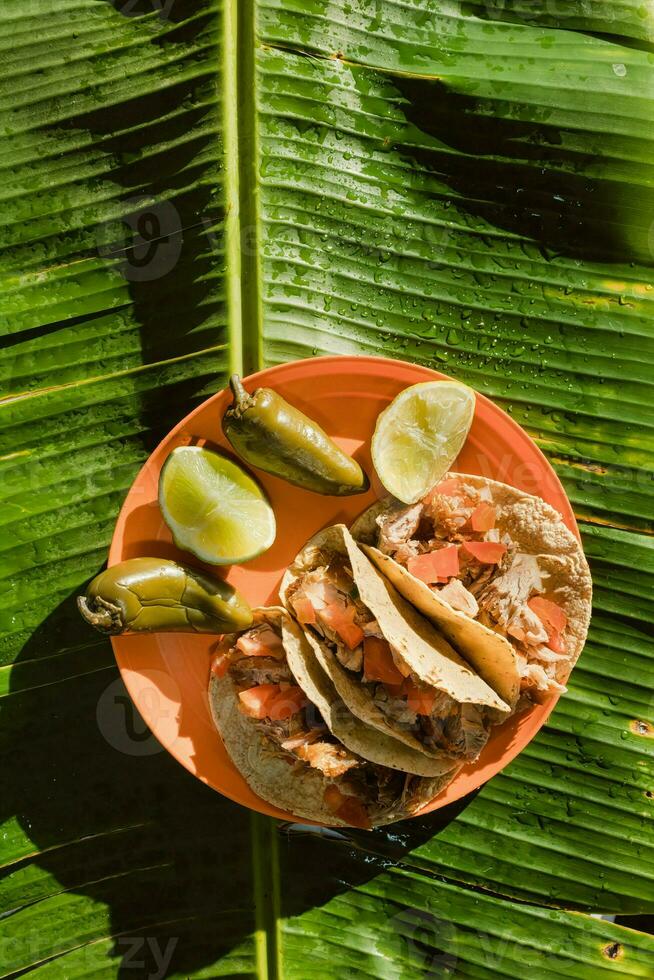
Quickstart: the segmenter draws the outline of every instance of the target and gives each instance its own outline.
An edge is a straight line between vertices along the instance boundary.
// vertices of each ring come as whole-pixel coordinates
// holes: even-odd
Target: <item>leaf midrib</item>
[[[260,233],[258,219],[258,146],[256,120],[256,87],[255,54],[257,45],[255,0],[225,0],[223,20],[223,117],[225,140],[225,192],[226,276],[230,346],[230,371],[245,376],[260,370],[263,360],[262,337],[262,313],[259,259]],[[259,980],[277,980],[281,976],[279,930],[279,871],[276,823],[253,810],[250,814],[250,853],[255,919],[255,966]]]
[[[229,310],[231,347],[230,370],[245,375],[258,371],[262,365],[262,314],[259,259],[260,233],[258,214],[258,144],[256,120],[256,83],[255,54],[257,45],[256,28],[256,0],[226,0],[224,14],[224,114],[226,169],[226,273]]]

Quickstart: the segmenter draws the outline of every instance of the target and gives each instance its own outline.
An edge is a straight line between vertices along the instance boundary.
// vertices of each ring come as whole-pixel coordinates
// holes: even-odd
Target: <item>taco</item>
[[[451,778],[453,771],[428,778],[369,762],[337,739],[328,728],[320,711],[297,681],[305,676],[302,632],[282,608],[255,609],[255,625],[246,632],[227,636],[220,642],[212,664],[209,694],[212,716],[230,756],[253,790],[263,799],[298,816],[326,824],[368,828],[406,818],[430,800]],[[316,689],[329,701],[329,679],[318,678]],[[299,668],[297,678],[291,667],[291,661]],[[353,718],[356,742],[356,722]]]
[[[336,688],[317,660],[307,637],[295,621],[286,612],[282,620],[282,639],[288,663],[296,680],[317,710],[332,734],[350,750],[365,759],[383,766],[423,776],[444,776],[453,777],[458,767],[446,758],[432,758],[369,726],[352,714],[338,694]]]
[[[566,680],[583,647],[590,621],[592,585],[589,569],[580,545],[558,513],[541,499],[487,478],[450,472],[424,499],[408,507],[391,498],[377,502],[356,520],[351,531],[370,558],[399,591],[452,641],[481,676],[507,703],[514,705],[520,693],[536,702],[551,694],[564,692]]]
[[[435,627],[412,607],[375,568],[356,544],[343,524],[322,530],[308,542],[283,577],[280,593],[284,604],[302,626],[316,658],[350,711],[369,726],[430,757],[459,764],[476,758],[488,739],[490,727],[510,713],[507,704],[477,675]]]

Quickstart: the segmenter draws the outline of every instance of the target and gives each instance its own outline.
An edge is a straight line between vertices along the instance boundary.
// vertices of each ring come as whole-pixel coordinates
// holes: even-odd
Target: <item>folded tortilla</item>
[[[356,589],[358,605],[380,637],[388,643],[395,666],[407,680],[435,696],[434,715],[419,723],[399,693],[390,694],[364,678],[360,651],[355,650],[353,666],[348,663],[349,652],[326,632],[318,614],[318,623],[304,623],[303,627],[316,659],[351,712],[369,726],[417,751],[438,759],[461,762],[475,758],[487,740],[490,726],[504,719],[511,709],[466,662],[431,623],[417,612],[377,570],[358,547],[344,525],[336,525],[320,532],[309,541],[286,572],[280,590],[282,600],[289,611],[296,614],[298,599],[310,578],[333,575],[337,567],[345,569]],[[444,725],[439,710],[450,718]],[[446,734],[453,729],[456,735]]]
[[[450,780],[459,769],[447,758],[432,758],[367,725],[349,710],[337,691],[333,683],[316,658],[309,639],[291,616],[286,612],[282,621],[282,635],[288,663],[297,682],[318,710],[332,734],[351,751],[367,760],[386,767],[418,775],[433,777],[448,776]]]
[[[328,679],[313,670],[303,633],[281,607],[254,610],[254,627],[241,635],[252,636],[267,625],[281,638],[283,650],[274,657],[250,656],[236,648],[238,634],[223,638],[220,671],[211,675],[209,697],[212,716],[231,759],[257,795],[296,816],[329,825],[369,828],[405,818],[430,801],[456,772],[431,765],[431,760],[417,761],[430,778],[403,771],[399,764],[415,762],[409,749],[373,744],[366,728],[345,710],[337,710],[339,700]],[[254,718],[244,713],[239,693],[259,685],[280,682],[287,686],[283,692],[291,701],[299,685],[308,696],[290,718]],[[381,758],[392,750],[395,768],[373,763],[352,750],[351,745],[366,749]],[[347,737],[349,746],[330,733],[325,715],[330,716],[333,727]]]
[[[564,523],[559,513],[543,500],[496,481],[468,474],[448,473],[439,486],[449,483],[447,496],[428,497],[407,508],[391,497],[377,502],[354,522],[351,532],[366,553],[399,592],[436,625],[491,687],[513,708],[521,691],[536,701],[564,689],[564,685],[584,645],[591,614],[592,580],[580,543]],[[506,555],[494,566],[469,566],[464,576],[469,588],[452,590],[452,578],[443,590],[442,584],[430,585],[411,574],[407,567],[412,548],[430,549],[423,541],[433,533],[432,547],[471,540],[491,539],[507,545]],[[557,604],[567,619],[560,641],[559,653],[549,649],[548,625],[538,620],[526,604],[537,596]],[[484,502],[496,512],[493,532],[472,533],[468,513]],[[452,480],[460,486],[460,493],[452,492]]]

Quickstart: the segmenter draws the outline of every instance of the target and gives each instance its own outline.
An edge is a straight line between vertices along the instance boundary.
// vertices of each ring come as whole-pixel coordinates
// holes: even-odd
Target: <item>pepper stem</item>
[[[235,373],[230,378],[229,382],[234,398],[234,407],[240,414],[253,405],[254,401],[243,385],[239,375]]]
[[[89,602],[86,596],[77,596],[77,602],[78,608],[83,618],[98,631],[107,634],[120,634],[125,628],[121,609],[117,606],[104,600],[100,597],[95,597]]]

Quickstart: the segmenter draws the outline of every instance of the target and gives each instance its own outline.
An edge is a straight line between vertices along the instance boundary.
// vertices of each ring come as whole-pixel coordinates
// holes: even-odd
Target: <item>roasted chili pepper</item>
[[[231,586],[219,579],[212,579],[198,571],[170,560],[142,557],[124,561],[102,572],[90,582],[85,596],[78,597],[78,607],[84,619],[99,631],[106,634],[120,634],[126,632],[193,632],[219,634],[247,628],[253,623],[251,609],[242,596]]]
[[[257,388],[251,396],[245,389],[238,375],[233,375],[229,381],[235,399],[224,415],[222,424],[225,435],[242,458],[252,465],[305,489],[326,495],[342,496],[363,493],[369,488],[368,478],[358,463],[339,448],[317,424],[283,399],[279,394],[268,388]]]

